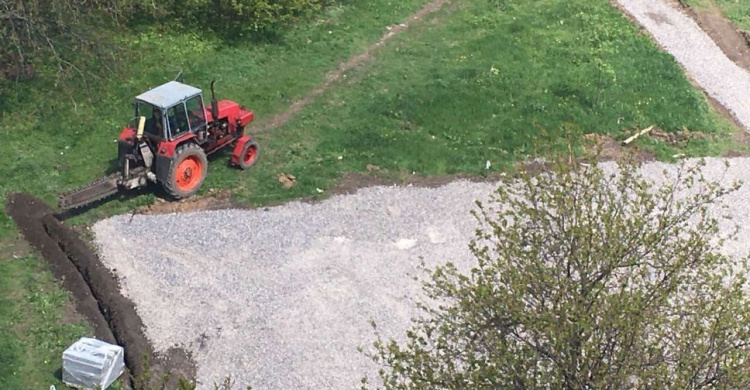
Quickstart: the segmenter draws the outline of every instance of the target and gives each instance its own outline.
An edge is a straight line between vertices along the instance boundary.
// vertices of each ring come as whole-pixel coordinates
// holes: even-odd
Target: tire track
[[[285,111],[276,115],[262,125],[251,126],[250,131],[252,134],[256,134],[275,129],[280,128],[315,100],[320,95],[330,88],[335,83],[340,80],[347,71],[363,65],[368,62],[373,58],[376,51],[394,37],[406,30],[415,23],[423,19],[427,16],[439,10],[451,0],[434,0],[424,6],[402,23],[388,27],[388,31],[376,42],[367,47],[365,51],[348,59],[347,61],[341,63],[337,69],[328,73],[323,84],[317,88],[310,91],[302,98],[292,103],[290,107]]]

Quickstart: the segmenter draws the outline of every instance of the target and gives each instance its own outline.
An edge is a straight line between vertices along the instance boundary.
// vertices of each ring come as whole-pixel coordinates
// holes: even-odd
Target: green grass
[[[672,58],[660,51],[606,2],[549,1],[484,1],[462,2],[456,11],[438,16],[438,24],[427,23],[400,37],[366,69],[349,75],[351,79],[362,79],[351,86],[342,85],[332,89],[298,119],[276,134],[264,137],[266,153],[256,173],[239,180],[234,172],[222,170],[209,179],[209,185],[219,186],[222,180],[239,182],[239,198],[257,202],[282,201],[290,195],[317,197],[317,188],[326,189],[334,185],[341,172],[363,171],[369,162],[393,172],[438,175],[459,173],[482,174],[488,159],[498,170],[529,156],[544,155],[555,150],[536,146],[545,138],[559,138],[566,127],[589,133],[607,134],[622,139],[641,128],[654,125],[668,131],[687,129],[714,135],[718,141],[697,141],[686,147],[684,153],[695,156],[719,153],[732,126],[712,110],[703,95],[691,86]],[[299,184],[288,191],[281,189],[275,178],[279,171],[296,175]],[[678,152],[665,144],[645,141],[640,143],[664,158]]]
[[[543,140],[560,138],[565,129],[622,138],[650,124],[672,132],[685,128],[712,136],[681,148],[692,156],[718,154],[732,146],[728,136],[735,129],[711,109],[702,94],[690,85],[673,59],[659,49],[606,2],[583,0],[456,0],[452,6],[390,41],[373,62],[351,72],[283,128],[257,135],[262,147],[261,159],[253,170],[244,173],[226,165],[227,154],[214,159],[203,193],[210,188],[229,188],[238,200],[256,205],[302,197],[322,197],[345,172],[363,172],[367,164],[378,165],[395,178],[407,175],[485,174],[485,161],[492,161],[492,170],[505,169],[530,156],[542,156],[559,151],[558,147],[541,145]],[[89,80],[87,88],[73,89],[44,83],[12,85],[0,119],[0,176],[0,196],[12,191],[27,191],[54,205],[55,194],[99,176],[109,169],[116,154],[114,140],[131,115],[130,102],[135,95],[172,78],[179,67],[183,69],[186,82],[205,88],[216,77],[218,97],[234,99],[254,109],[260,122],[285,109],[291,102],[322,83],[325,73],[381,36],[386,25],[401,22],[424,1],[357,0],[330,10],[313,22],[289,32],[280,43],[252,44],[225,42],[192,34],[176,34],[147,29],[118,38],[126,48],[112,80]],[[49,382],[47,371],[37,369],[54,348],[36,348],[34,334],[20,328],[1,337],[0,346],[8,345],[7,365],[17,373],[0,372],[0,382],[28,378],[20,388],[38,387]],[[28,296],[30,286],[14,282],[34,274],[51,281],[48,271],[40,271],[38,258],[3,262],[0,269],[8,296]],[[23,299],[8,299],[1,308],[33,327],[59,317],[59,311],[49,307],[50,316],[42,315]],[[153,194],[133,199],[112,201],[74,220],[78,224],[153,202]],[[665,159],[677,152],[675,148],[648,139],[637,142]],[[13,236],[15,228],[6,214],[0,212],[0,238]],[[296,175],[298,184],[284,190],[276,178],[281,172]],[[79,335],[59,331],[69,344]],[[64,295],[51,283],[47,294]]]
[[[750,2],[738,0],[714,0],[717,5],[721,8],[724,15],[732,21],[740,28],[746,31],[750,31]]]
[[[36,257],[28,256],[22,258],[0,261],[0,328],[0,389],[23,389],[48,388],[50,384],[63,385],[58,378],[63,350],[79,337],[91,334],[88,324],[63,321],[62,310],[72,310],[68,296],[59,286],[50,273],[40,267],[41,262]]]

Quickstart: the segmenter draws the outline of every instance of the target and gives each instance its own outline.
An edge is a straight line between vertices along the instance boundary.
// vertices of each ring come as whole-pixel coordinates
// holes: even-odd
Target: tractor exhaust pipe
[[[218,119],[219,112],[218,107],[218,103],[215,97],[214,86],[215,80],[212,80],[210,85],[212,98],[211,103],[211,111],[213,118],[214,121]]]

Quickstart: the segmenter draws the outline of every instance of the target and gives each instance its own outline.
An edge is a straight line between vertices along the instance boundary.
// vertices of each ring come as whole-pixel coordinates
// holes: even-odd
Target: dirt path
[[[705,31],[692,19],[678,8],[666,0],[617,0],[620,6],[649,32],[658,44],[673,56],[683,66],[686,71],[707,93],[727,110],[745,130],[750,131],[750,73],[731,60]]]
[[[695,20],[698,24],[716,43],[722,50],[728,58],[746,70],[750,70],[750,47],[747,40],[733,24],[723,16],[720,8],[715,4],[714,0],[705,0],[706,8],[695,9],[687,7],[681,8]]]
[[[387,27],[387,32],[375,43],[367,47],[364,52],[350,58],[346,61],[341,63],[337,69],[328,73],[323,84],[307,93],[302,99],[296,101],[285,111],[276,115],[268,121],[258,122],[255,126],[251,126],[250,132],[254,134],[281,127],[324,92],[337,81],[341,79],[346,72],[364,64],[372,59],[375,51],[384,45],[388,41],[407,29],[413,24],[426,16],[439,10],[451,0],[434,0],[424,6],[402,23]]]

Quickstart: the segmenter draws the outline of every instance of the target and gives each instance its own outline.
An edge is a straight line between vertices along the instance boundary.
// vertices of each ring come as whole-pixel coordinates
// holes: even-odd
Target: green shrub
[[[193,29],[197,26],[201,31],[210,30],[224,37],[236,38],[245,37],[262,37],[277,33],[280,29],[301,18],[308,17],[334,2],[333,0],[168,0],[155,5],[152,1],[137,0],[125,0],[130,2],[129,7],[131,21],[151,23],[159,23],[169,28],[186,29]]]
[[[739,187],[724,187],[704,177],[700,165],[682,165],[678,175],[657,186],[637,171],[638,165],[624,164],[618,176],[606,172],[592,160],[588,168],[559,161],[544,173],[522,172],[518,181],[508,177],[499,187],[491,203],[479,206],[476,216],[481,225],[470,247],[478,264],[467,274],[451,264],[435,268],[423,285],[431,303],[420,304],[424,314],[414,322],[404,343],[378,338],[372,357],[384,367],[379,373],[386,389],[702,389],[706,388],[741,389],[749,386],[750,300],[744,288],[747,278],[747,259],[731,259],[719,251],[726,239],[736,238],[732,232],[722,233],[708,206]]]

